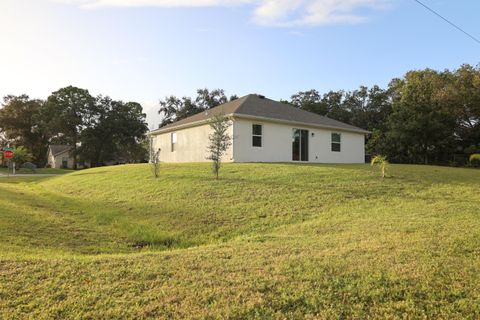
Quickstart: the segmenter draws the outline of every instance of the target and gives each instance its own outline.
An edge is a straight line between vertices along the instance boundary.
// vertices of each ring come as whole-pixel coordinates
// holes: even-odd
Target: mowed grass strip
[[[0,205],[5,208],[0,215],[0,317],[9,318],[238,318],[445,318],[480,318],[480,170],[394,165],[391,171],[392,178],[382,179],[367,165],[226,164],[219,181],[214,181],[207,164],[180,165],[163,165],[161,179],[152,179],[146,164],[93,169],[36,181],[19,179],[0,182]]]

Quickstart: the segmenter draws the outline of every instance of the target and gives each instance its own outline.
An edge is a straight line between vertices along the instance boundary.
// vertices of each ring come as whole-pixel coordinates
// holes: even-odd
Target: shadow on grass
[[[5,210],[3,219],[8,219],[7,215],[11,215],[10,219],[16,219],[22,222],[16,228],[21,229],[23,234],[31,233],[27,239],[32,247],[37,246],[45,248],[59,248],[83,254],[96,254],[105,253],[104,249],[99,247],[117,248],[122,252],[128,251],[133,252],[139,249],[165,250],[175,248],[186,248],[192,246],[196,246],[200,244],[192,240],[186,239],[177,234],[163,230],[152,225],[145,221],[140,221],[143,217],[137,214],[132,214],[129,208],[120,208],[111,203],[101,201],[79,200],[49,192],[36,195],[29,193],[29,190],[22,192],[8,190],[8,186],[0,184],[0,191],[3,199],[10,199],[15,206],[22,207],[22,213],[14,216]],[[53,220],[49,217],[41,218],[41,214],[38,209],[46,210],[45,214],[54,216]],[[148,207],[140,208],[139,212],[148,212]],[[118,253],[118,251],[107,250],[107,253]],[[35,224],[30,230],[29,223]],[[117,244],[121,244],[120,249]]]

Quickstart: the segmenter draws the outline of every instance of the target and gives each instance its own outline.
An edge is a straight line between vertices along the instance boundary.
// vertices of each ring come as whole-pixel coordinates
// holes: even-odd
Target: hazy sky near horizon
[[[169,94],[194,96],[197,88],[224,88],[227,95],[260,93],[274,99],[287,98],[296,92],[313,88],[323,92],[333,89],[354,89],[361,85],[380,85],[385,87],[392,78],[401,76],[408,70],[430,67],[436,69],[455,69],[463,63],[478,64],[480,60],[480,45],[453,28],[411,0],[0,0],[0,96],[25,93],[36,98],[46,98],[53,90],[70,85],[86,88],[94,95],[101,94],[117,99],[142,102],[151,126],[157,126],[160,119],[156,113],[158,100]],[[427,4],[474,35],[480,38],[480,0],[422,0]]]

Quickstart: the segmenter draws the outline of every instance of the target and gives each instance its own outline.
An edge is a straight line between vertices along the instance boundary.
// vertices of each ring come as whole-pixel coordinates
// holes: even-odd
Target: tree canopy
[[[32,154],[33,160],[39,163],[44,163],[46,159],[46,155],[48,142],[48,133],[45,125],[46,119],[42,112],[45,105],[44,101],[30,98],[26,95],[14,96],[11,95],[4,97],[3,103],[0,109],[0,142],[3,144],[9,143],[13,146],[23,146]]]
[[[77,167],[77,160],[78,152],[77,148],[81,140],[81,136],[84,130],[89,127],[94,123],[95,119],[94,110],[95,112],[95,99],[87,90],[69,86],[52,93],[48,98],[46,104],[45,112],[50,120],[47,125],[52,137],[64,143],[72,146],[73,164],[75,170]]]
[[[367,152],[372,155],[379,154],[385,155],[394,162],[415,163],[441,163],[448,164],[456,161],[455,155],[464,155],[462,163],[466,163],[469,154],[480,148],[480,66],[463,65],[458,69],[453,71],[418,70],[408,72],[401,78],[393,79],[385,90],[376,85],[370,88],[363,86],[353,91],[330,91],[322,95],[316,90],[302,91],[292,95],[290,100],[286,102],[296,107],[354,125],[372,132],[368,137]]]
[[[196,98],[186,97],[179,98],[175,96],[168,96],[159,102],[160,108],[158,112],[163,118],[160,127],[162,127],[169,124],[183,119],[198,113],[215,107],[238,98],[236,95],[231,96],[229,100],[226,96],[224,90],[220,89],[211,90],[207,89],[198,89]]]
[[[6,96],[0,110],[0,136],[4,140],[1,144],[9,144],[13,146],[22,146],[32,154],[33,161],[40,166],[44,166],[46,162],[47,149],[49,144],[66,144],[72,146],[74,158],[74,168],[79,160],[92,166],[102,165],[106,162],[114,160],[125,162],[138,162],[147,160],[147,151],[142,143],[148,130],[145,116],[139,103],[116,101],[107,96],[93,96],[85,89],[69,86],[53,92],[46,100],[30,99],[27,95],[15,96]]]
[[[367,138],[367,153],[371,155],[383,154],[393,162],[416,163],[467,164],[470,154],[480,153],[480,67],[466,64],[454,70],[437,71],[430,69],[408,71],[403,77],[393,79],[386,88],[361,86],[354,90],[332,90],[322,93],[315,89],[301,91],[282,101],[298,108],[332,118],[371,131]],[[46,100],[32,99],[26,95],[4,97],[0,110],[0,141],[3,145],[22,146],[31,154],[35,163],[40,166],[45,165],[47,146],[53,142],[71,145],[79,159],[95,166],[117,159],[127,162],[141,161],[148,158],[148,143],[145,137],[147,130],[146,117],[138,103],[117,101],[107,96],[93,96],[85,89],[69,86],[53,92]],[[235,95],[227,97],[222,89],[206,89],[198,89],[195,97],[185,97],[168,96],[161,100],[159,114],[163,117],[160,127],[239,98]]]

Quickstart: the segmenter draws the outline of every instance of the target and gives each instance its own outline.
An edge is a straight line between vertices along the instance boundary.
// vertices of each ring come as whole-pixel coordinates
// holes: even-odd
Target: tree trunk
[[[428,151],[427,144],[424,144],[423,148],[424,158],[424,164],[427,165],[428,165]]]
[[[99,167],[101,155],[100,156],[100,152],[96,152],[94,157],[93,162],[91,165],[91,167]]]

